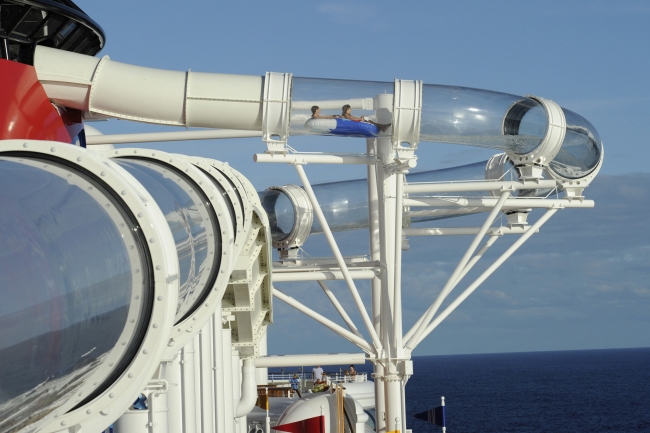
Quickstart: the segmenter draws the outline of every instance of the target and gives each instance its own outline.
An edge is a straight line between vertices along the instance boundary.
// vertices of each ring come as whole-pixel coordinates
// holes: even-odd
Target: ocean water
[[[630,349],[543,352],[414,357],[414,375],[406,385],[407,428],[417,432],[440,432],[442,428],[411,418],[412,414],[440,405],[440,396],[445,396],[447,429],[449,433],[528,432],[650,432],[650,348]]]

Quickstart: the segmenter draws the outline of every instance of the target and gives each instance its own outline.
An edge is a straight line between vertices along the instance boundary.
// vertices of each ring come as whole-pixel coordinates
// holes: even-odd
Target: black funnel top
[[[70,0],[0,0],[0,57],[28,64],[33,64],[33,54],[35,45],[42,45],[67,51],[90,55],[96,55],[105,45],[105,34],[101,27],[88,16],[74,3]]]

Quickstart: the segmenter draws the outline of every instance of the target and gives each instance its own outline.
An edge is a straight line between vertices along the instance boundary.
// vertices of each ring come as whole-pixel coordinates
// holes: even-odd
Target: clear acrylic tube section
[[[384,82],[322,79],[293,77],[290,119],[290,135],[309,134],[345,136],[352,137],[366,137],[389,136],[392,119],[394,82]],[[346,118],[346,113],[352,117]]]
[[[199,186],[183,173],[174,167],[152,160],[129,158],[119,158],[114,160],[137,179],[153,197],[165,216],[175,242],[179,261],[179,296],[175,320],[179,322],[197,306],[211,289],[216,277],[220,262],[221,250],[221,238],[217,220],[209,201],[201,192]],[[213,254],[209,254],[208,242],[212,242],[214,238],[216,249]]]
[[[46,416],[66,401],[99,367],[108,356],[119,357],[106,372],[94,394],[101,392],[116,376],[121,374],[137,351],[148,325],[153,293],[153,281],[147,247],[134,217],[102,184],[70,167],[55,162],[22,157],[1,157],[0,162],[0,264],[0,340],[0,431],[7,432],[20,430],[23,424]]]

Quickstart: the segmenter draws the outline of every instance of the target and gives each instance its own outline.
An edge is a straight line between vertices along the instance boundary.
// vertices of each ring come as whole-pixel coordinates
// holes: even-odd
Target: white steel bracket
[[[523,154],[518,154],[513,151],[507,151],[508,156],[516,166],[519,166],[522,180],[538,179],[542,177],[543,169],[552,161],[559,151],[564,139],[566,131],[566,119],[560,106],[556,103],[550,100],[531,95],[524,95],[527,97],[541,104],[546,111],[548,118],[548,126],[545,136],[542,141],[533,151]],[[507,128],[508,115],[505,115],[502,130],[504,135],[508,133]],[[508,112],[510,112],[517,104]]]
[[[582,195],[583,190],[588,187],[590,183],[596,176],[599,172],[602,166],[604,155],[604,148],[601,151],[599,160],[595,168],[587,175],[578,179],[567,178],[555,172],[550,166],[546,168],[545,173],[551,178],[557,181],[560,189],[566,192],[566,198],[571,199],[585,199]]]
[[[419,143],[422,105],[422,81],[406,80],[395,79],[395,83],[393,105],[393,116],[392,141],[393,147],[397,154],[397,158],[401,161],[412,159]],[[403,142],[409,145],[404,147]]]
[[[292,73],[281,73],[267,72],[265,77],[263,99],[262,139],[267,145],[269,154],[279,152],[284,153],[288,152],[286,146],[288,138],[288,133],[290,118],[290,109]]]

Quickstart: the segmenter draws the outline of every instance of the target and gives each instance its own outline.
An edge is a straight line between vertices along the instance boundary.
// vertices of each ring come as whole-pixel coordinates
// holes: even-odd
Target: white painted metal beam
[[[383,347],[376,332],[354,282],[350,275],[349,270],[334,238],[328,223],[326,219],[304,170],[301,165],[295,165],[295,167],[305,190],[313,206],[314,212],[318,218],[324,233],[340,268],[344,276],[348,286],[376,349],[378,354]]]
[[[428,193],[484,191],[513,190],[540,189],[554,189],[558,183],[554,180],[540,180],[538,181],[528,181],[524,182],[512,181],[471,181],[459,182],[437,183],[415,183],[407,184],[404,189],[406,193]]]
[[[340,353],[336,354],[308,354],[288,355],[266,356],[255,359],[255,366],[258,368],[272,368],[311,365],[337,365],[360,364],[364,364],[366,360],[365,353]]]
[[[339,314],[350,330],[352,332],[359,337],[364,338],[360,332],[334,294],[327,285],[324,281],[318,281],[318,283],[328,298]]]
[[[539,220],[535,222],[529,231],[523,235],[507,250],[479,277],[440,314],[428,325],[417,341],[409,344],[413,349],[445,319],[491,275],[495,271],[545,223],[556,213],[558,209],[549,209]]]
[[[416,236],[446,236],[469,235],[474,235],[478,234],[481,228],[479,227],[463,227],[459,228],[409,228],[403,229],[404,235],[413,237]],[[509,227],[503,226],[489,229],[486,234],[492,236],[498,236],[510,234],[522,234],[529,230],[530,226],[517,226]]]
[[[411,342],[417,342],[424,331],[426,326],[431,320],[444,300],[455,286],[459,276],[472,257],[483,237],[500,212],[502,207],[510,196],[510,191],[504,191],[485,221],[481,228],[463,256],[452,274],[434,302],[419,320],[419,326],[413,326],[404,337],[404,340],[408,341],[405,347],[408,351],[414,348]]]
[[[332,280],[341,280],[345,279],[344,274],[339,270],[334,271],[311,271],[273,272],[273,282],[317,281]],[[350,277],[354,280],[366,280],[373,279],[376,275],[375,271],[371,270],[349,270]]]
[[[368,353],[374,353],[375,351],[368,342],[340,326],[291,297],[283,293],[276,288],[273,288],[273,296],[284,302],[310,317],[359,347]]]
[[[255,162],[268,163],[301,164],[315,163],[316,164],[350,164],[371,165],[375,163],[376,159],[375,157],[365,155],[345,154],[341,155],[331,154],[288,154],[276,153],[272,154],[266,153],[255,154],[253,158]]]
[[[493,208],[497,203],[498,199],[494,198],[477,198],[455,197],[419,197],[404,199],[404,206],[415,207],[460,207],[460,206]],[[515,209],[544,208],[548,209],[555,208],[593,208],[595,204],[593,200],[544,199],[518,198],[510,198],[504,204],[502,209]]]
[[[177,141],[196,140],[229,139],[236,138],[261,137],[261,131],[228,130],[224,129],[211,129],[207,130],[176,131],[170,132],[140,133],[86,136],[86,145],[115,144],[140,143]]]

